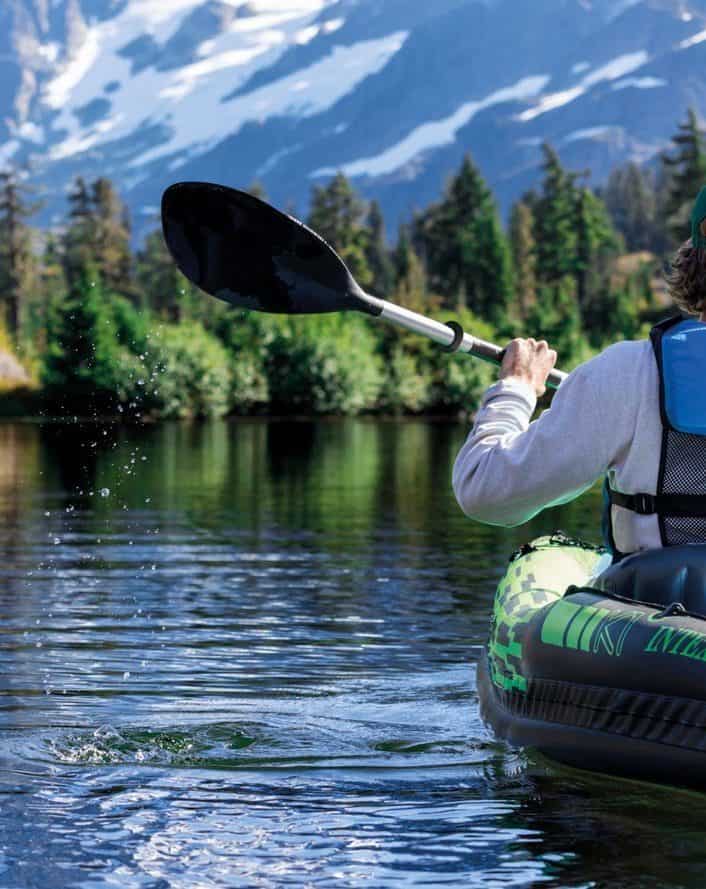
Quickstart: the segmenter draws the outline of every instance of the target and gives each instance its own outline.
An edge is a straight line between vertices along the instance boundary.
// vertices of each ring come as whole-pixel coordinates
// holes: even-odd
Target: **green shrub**
[[[228,351],[232,382],[230,398],[231,408],[235,413],[245,414],[261,408],[269,402],[269,390],[266,366],[267,348],[272,339],[276,322],[253,312],[230,311],[219,315],[214,331]]]
[[[397,414],[422,412],[428,405],[431,391],[431,377],[419,371],[417,358],[405,350],[402,344],[392,348],[385,366],[385,377],[380,400],[380,407],[384,412]]]
[[[145,361],[145,370],[149,372],[141,401],[146,411],[165,418],[199,418],[224,416],[229,410],[232,385],[229,355],[220,341],[195,322],[187,322],[176,325],[161,325],[150,334],[150,345]]]
[[[569,370],[591,356],[591,349],[582,328],[578,306],[570,285],[566,284],[554,287],[539,287],[536,301],[529,311],[523,336],[547,340],[551,348],[558,352],[558,366],[564,370]]]
[[[151,313],[145,309],[139,309],[132,303],[124,297],[116,295],[110,295],[110,307],[115,328],[115,334],[119,343],[135,354],[143,354],[148,347],[150,330],[152,323]]]
[[[271,410],[276,413],[354,414],[375,409],[383,382],[382,364],[375,351],[375,340],[368,321],[351,316],[332,315],[309,318],[291,318],[278,320],[267,354],[266,365]]]
[[[498,368],[464,354],[449,356],[435,378],[432,390],[431,407],[434,412],[446,414],[473,413],[478,407],[485,389],[497,379]]]

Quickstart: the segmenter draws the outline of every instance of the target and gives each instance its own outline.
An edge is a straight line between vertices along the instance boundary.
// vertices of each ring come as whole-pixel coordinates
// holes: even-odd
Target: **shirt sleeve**
[[[629,404],[615,392],[616,370],[608,350],[574,370],[557,390],[550,408],[530,423],[537,401],[531,386],[510,378],[491,386],[484,395],[471,432],[456,459],[453,472],[453,489],[460,506],[469,517],[484,523],[511,527],[524,523],[545,508],[567,502],[578,496],[604,474],[617,457],[618,452],[629,445],[633,429]]]

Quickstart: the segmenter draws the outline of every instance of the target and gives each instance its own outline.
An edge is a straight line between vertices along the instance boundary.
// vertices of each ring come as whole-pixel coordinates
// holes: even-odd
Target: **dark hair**
[[[706,309],[706,247],[694,248],[691,238],[680,246],[671,263],[671,270],[665,274],[665,280],[671,297],[680,309],[690,314],[702,314]]]

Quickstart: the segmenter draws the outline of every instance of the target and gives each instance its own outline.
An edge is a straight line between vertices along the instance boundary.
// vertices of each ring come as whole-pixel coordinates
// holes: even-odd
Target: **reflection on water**
[[[125,886],[130,887],[395,885],[531,886],[702,886],[702,797],[569,771],[495,741],[478,719],[474,667],[486,635],[493,591],[509,552],[526,538],[555,529],[595,538],[599,492],[511,531],[473,525],[461,515],[450,493],[448,474],[465,429],[451,424],[354,422],[243,422],[122,429],[112,425],[0,425],[0,854],[0,887]]]

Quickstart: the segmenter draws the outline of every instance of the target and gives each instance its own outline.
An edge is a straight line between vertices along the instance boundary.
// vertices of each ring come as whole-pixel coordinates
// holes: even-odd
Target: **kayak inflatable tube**
[[[651,550],[632,555],[613,565],[606,551],[559,534],[535,540],[514,554],[496,592],[489,643],[478,666],[478,687],[482,716],[498,735],[516,745],[534,748],[551,758],[576,767],[652,781],[706,790],[706,546],[690,545]]]

